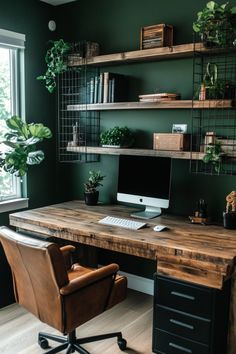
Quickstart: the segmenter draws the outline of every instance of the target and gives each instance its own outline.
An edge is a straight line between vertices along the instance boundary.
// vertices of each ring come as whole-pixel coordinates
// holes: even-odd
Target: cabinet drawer
[[[154,316],[154,327],[167,331],[173,334],[200,342],[204,344],[209,344],[210,338],[211,322],[208,320],[198,318],[187,315],[174,311],[163,308],[160,306],[156,306]]]
[[[155,353],[170,354],[209,354],[209,349],[207,346],[178,337],[159,330],[154,330],[153,341],[153,350]]]
[[[201,317],[210,318],[211,316],[212,293],[210,289],[199,286],[189,285],[187,283],[169,280],[158,276],[156,279],[155,288],[155,293],[156,303],[182,311],[188,313]]]

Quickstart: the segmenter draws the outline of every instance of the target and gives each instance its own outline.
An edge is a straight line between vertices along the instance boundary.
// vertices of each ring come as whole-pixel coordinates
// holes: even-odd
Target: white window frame
[[[10,53],[11,89],[12,96],[11,105],[12,103],[11,109],[12,115],[20,115],[23,119],[25,116],[24,93],[24,53],[25,35],[20,33],[9,31],[4,29],[0,29],[0,47],[2,48],[11,49]],[[13,191],[12,195],[5,197],[0,197],[0,213],[23,208],[28,207],[28,198],[23,197],[23,184],[27,184],[25,178],[21,178],[13,176],[11,176],[13,183]]]

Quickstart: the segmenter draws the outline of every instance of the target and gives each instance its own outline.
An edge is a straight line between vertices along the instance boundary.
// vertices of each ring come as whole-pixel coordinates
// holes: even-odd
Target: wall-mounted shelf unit
[[[166,157],[170,157],[176,159],[202,159],[203,153],[197,153],[186,151],[172,151],[156,150],[150,149],[128,148],[116,148],[108,147],[110,148],[104,147],[82,146],[75,147],[67,147],[67,151],[77,153],[97,154],[100,155],[128,155],[147,156]]]
[[[202,48],[202,43],[189,43],[169,47],[153,48],[133,51],[110,54],[97,56],[90,58],[85,59],[81,59],[81,57],[75,55],[71,55],[68,59],[68,65],[72,67],[74,66],[89,65],[103,66],[107,64],[111,65],[115,64],[119,64],[132,62],[147,61],[155,61],[173,59],[193,57],[195,51],[201,50],[207,53],[214,53],[214,49]]]
[[[193,109],[191,108],[198,109],[204,109],[209,108],[213,109],[218,108],[232,108],[235,104],[234,100],[206,100],[202,101],[182,100],[175,100],[171,101],[146,102],[126,102],[108,103],[90,104],[84,105],[86,104],[73,104],[67,105],[67,110],[70,111],[85,111],[83,110],[92,111],[117,110],[124,110],[147,109]]]
[[[193,77],[193,91],[195,95],[199,92],[207,99],[203,101],[204,109],[196,109],[192,110],[192,135],[195,139],[192,139],[192,151],[208,152],[207,159],[205,162],[198,159],[191,161],[191,172],[200,174],[223,175],[232,175],[236,174],[236,115],[235,110],[236,88],[236,56],[235,48],[219,48],[215,47],[213,52],[208,55],[202,45],[201,50],[196,51],[194,56]],[[210,99],[216,98],[223,101],[232,100],[232,107],[224,103],[221,108],[217,107],[213,107],[209,108],[206,102]],[[221,154],[219,158],[216,146],[220,146]]]

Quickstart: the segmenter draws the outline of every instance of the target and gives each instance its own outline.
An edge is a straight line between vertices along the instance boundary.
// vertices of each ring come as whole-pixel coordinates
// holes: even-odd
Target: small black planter
[[[97,205],[98,201],[99,193],[99,191],[97,191],[92,193],[86,192],[84,193],[85,203],[88,205]]]
[[[223,212],[223,224],[224,228],[231,229],[236,229],[236,212],[232,211],[234,212],[230,211],[232,212]]]

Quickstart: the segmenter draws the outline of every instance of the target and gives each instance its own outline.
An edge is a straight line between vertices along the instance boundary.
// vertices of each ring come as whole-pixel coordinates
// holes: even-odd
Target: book
[[[126,101],[127,99],[127,80],[126,76],[120,74],[108,72],[104,72],[103,75],[103,102],[101,103],[110,103]]]
[[[178,99],[180,98],[180,94],[172,93],[157,93],[153,94],[149,94],[143,95],[139,95],[139,99],[141,100],[142,98],[142,100],[149,99],[168,99],[166,98],[171,99],[169,98],[174,99]]]
[[[103,73],[101,73],[99,77],[98,88],[98,103],[103,103]]]
[[[103,75],[103,103],[108,103],[108,96],[109,86],[108,88],[109,84],[109,72],[104,72]]]

